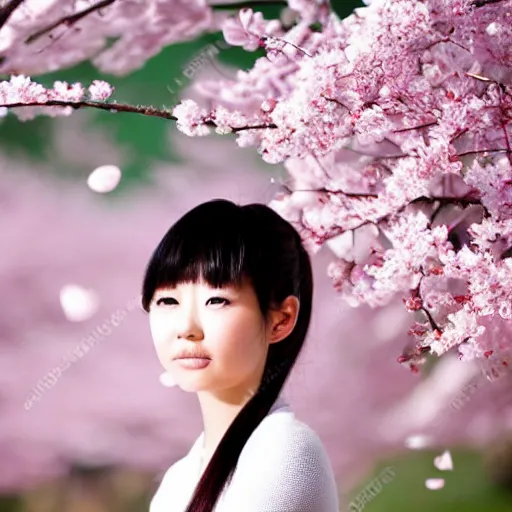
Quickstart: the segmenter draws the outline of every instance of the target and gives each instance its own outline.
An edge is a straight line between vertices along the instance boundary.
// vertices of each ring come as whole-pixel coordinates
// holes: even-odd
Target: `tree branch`
[[[438,196],[431,197],[421,196],[403,206],[395,213],[399,213],[404,210],[407,205],[420,202],[433,203],[439,200],[444,207],[448,204],[473,205],[481,205],[481,201],[479,199],[462,196],[463,197]],[[316,238],[318,242],[323,243],[344,233],[347,231],[355,231],[367,225],[372,224],[376,226],[382,222],[387,221],[392,215],[391,213],[382,216],[375,220],[367,220],[363,221],[357,225],[350,228],[345,228],[341,226],[335,226],[327,233],[324,236]],[[366,197],[376,197],[371,194],[352,194],[352,197],[360,199]],[[289,191],[293,192],[294,191],[288,188]],[[326,192],[333,193],[331,190]],[[350,197],[347,193],[346,195]]]
[[[136,113],[156,117],[173,120],[176,120],[176,117],[172,115],[170,111],[166,110],[160,110],[153,107],[145,106],[135,106],[124,104],[110,103],[106,103],[90,101],[81,101],[77,102],[54,100],[50,100],[45,102],[37,102],[2,104],[0,106],[8,108],[37,107],[70,107],[76,110],[87,108],[92,108],[114,112]]]
[[[433,331],[442,332],[442,331],[434,319],[432,315],[428,309],[425,305],[423,298],[421,294],[420,287],[425,275],[422,267],[421,271],[423,275],[420,279],[420,281],[417,286],[412,292],[412,296],[420,299],[421,305],[417,308],[424,313]]]
[[[22,4],[24,0],[10,0],[5,6],[0,9],[0,29],[5,25],[10,17],[17,8]]]
[[[333,195],[342,195],[346,197],[358,199],[369,198],[378,198],[378,194],[366,193],[354,193],[346,192],[342,190],[330,190],[324,187],[316,189],[293,189],[289,188],[285,183],[281,186],[290,194],[297,192],[312,192],[323,193]]]
[[[44,27],[26,38],[25,44],[30,44],[61,25],[71,26],[83,18],[96,11],[113,4],[116,0],[101,0],[98,3],[72,15],[66,16],[45,27]],[[210,7],[220,10],[229,9],[240,9],[246,7],[251,7],[256,8],[271,5],[279,5],[286,6],[287,2],[283,0],[272,0],[274,1],[260,2],[245,1],[222,4],[210,4]],[[11,0],[11,4],[20,4],[24,0]],[[0,12],[0,29],[2,25],[1,10]],[[18,6],[15,5],[12,10]],[[8,6],[3,9],[7,9]]]
[[[421,309],[427,318],[428,321],[431,326],[432,330],[439,332],[443,332],[441,330],[433,318],[433,317],[429,310],[425,307],[421,307]]]
[[[44,102],[16,103],[8,104],[0,104],[0,107],[11,108],[34,107],[70,107],[76,110],[87,108],[94,108],[111,112],[115,112],[134,113],[154,117],[177,121],[176,117],[172,115],[171,111],[165,109],[161,110],[150,106],[135,106],[126,104],[110,103],[106,103],[91,101],[70,102],[70,101],[51,100]],[[252,129],[258,129],[277,128],[276,124],[262,124],[260,125],[237,127],[230,127],[234,133],[241,131]],[[216,127],[218,126],[213,120],[207,120],[200,124],[207,126]]]
[[[481,153],[489,153],[500,152],[511,153],[511,150],[504,148],[500,149],[483,149],[475,150],[457,154],[458,157]]]
[[[502,120],[501,125],[504,135],[507,148],[507,154],[510,165],[512,166],[512,149],[507,129],[507,125],[504,120],[503,122]]]
[[[428,122],[417,126],[393,130],[393,133],[400,133],[429,127],[438,124],[438,123],[437,119],[436,121]]]
[[[500,258],[501,260],[512,257],[512,247],[510,247],[504,251],[501,255]]]
[[[102,0],[95,4],[74,14],[61,18],[55,22],[39,30],[25,39],[25,44],[29,44],[35,41],[44,35],[50,32],[57,27],[61,25],[71,26],[91,13],[112,4],[117,0]]]
[[[470,205],[477,205],[481,204],[481,200],[477,198],[473,198],[466,196],[459,196],[461,197],[453,196],[437,196],[429,197],[425,196],[421,196],[412,200],[411,203],[423,202],[428,203],[433,203],[439,201],[442,205],[453,204],[458,204],[467,206]]]
[[[289,3],[285,0],[254,1],[247,0],[247,1],[236,2],[216,4],[214,3],[209,3],[209,6],[213,9],[222,10],[233,9],[252,8],[254,12],[254,10],[266,7],[270,5],[280,5],[284,7]]]
[[[502,1],[503,0],[475,0],[473,3],[474,6],[478,8],[481,7],[482,7],[488,4],[498,3]]]

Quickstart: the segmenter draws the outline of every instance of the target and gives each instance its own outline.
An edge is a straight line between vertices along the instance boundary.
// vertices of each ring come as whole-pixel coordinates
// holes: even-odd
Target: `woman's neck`
[[[199,398],[203,415],[203,423],[204,427],[200,444],[200,452],[202,455],[202,470],[207,465],[212,456],[225,433],[247,401],[237,404],[218,401],[211,397],[200,396]],[[289,406],[287,401],[281,394],[274,403],[269,412],[269,414],[278,409]]]

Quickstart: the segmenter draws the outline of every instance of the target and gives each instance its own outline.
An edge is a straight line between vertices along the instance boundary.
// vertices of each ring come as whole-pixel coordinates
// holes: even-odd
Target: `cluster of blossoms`
[[[239,72],[235,81],[197,83],[197,88],[215,107],[206,109],[187,99],[174,109],[179,129],[189,135],[206,135],[214,125],[217,133],[236,132],[239,146],[256,146],[264,161],[284,164],[291,177],[271,205],[298,228],[312,253],[327,243],[338,257],[327,269],[335,287],[350,304],[387,305],[396,294],[403,294],[406,309],[416,316],[409,332],[415,342],[398,359],[416,372],[428,353],[439,355],[456,348],[461,359],[490,358],[498,365],[508,366],[512,352],[512,341],[508,335],[512,322],[512,87],[510,80],[512,69],[512,1],[430,0],[423,2],[376,0],[341,22],[334,15],[327,17],[320,33],[303,21],[284,33],[282,27],[247,9],[224,23],[224,37],[230,44],[252,49],[259,44],[268,50],[249,72]]]
[[[103,71],[123,74],[137,67],[166,44],[221,27],[227,43],[252,51],[262,46],[267,52],[249,71],[239,71],[235,79],[197,82],[196,86],[209,108],[187,98],[172,110],[179,129],[189,136],[206,136],[213,128],[219,133],[235,133],[238,146],[255,146],[267,163],[283,163],[291,177],[270,205],[296,226],[312,253],[327,244],[337,256],[327,269],[336,289],[352,305],[384,306],[397,294],[403,294],[405,307],[416,316],[409,332],[415,344],[398,358],[416,371],[428,352],[440,355],[455,348],[462,359],[488,358],[500,365],[508,365],[512,350],[508,334],[512,320],[512,128],[512,53],[512,0],[373,0],[342,21],[331,12],[327,1],[290,0],[289,5],[299,15],[291,28],[244,7],[236,16],[218,15],[201,0],[74,2],[86,10],[68,16],[66,23],[54,23],[50,44],[63,51],[49,52],[55,59],[25,59],[27,42],[41,44],[44,25],[62,2],[27,0],[10,18],[0,32],[0,49],[4,49],[0,71],[55,69],[94,56],[93,62]],[[80,85],[54,88],[73,96],[81,93]],[[106,37],[120,38],[105,50]],[[65,31],[65,43],[59,43],[59,29]]]
[[[196,37],[205,31],[215,30],[219,22],[226,17],[226,13],[214,13],[205,0],[77,0],[69,3],[58,0],[9,0],[0,11],[6,11],[12,3],[16,6],[0,31],[0,51],[2,58],[0,65],[0,73],[36,75],[68,67],[89,59],[103,72],[118,75],[126,74],[143,66],[147,60],[157,54],[167,45]]]
[[[33,76],[69,67],[89,59],[101,72],[116,75],[124,75],[140,68],[152,57],[156,55],[166,46],[183,41],[192,40],[206,32],[214,32],[219,30],[223,22],[231,16],[229,10],[221,9],[222,1],[216,6],[206,0],[76,0],[72,2],[64,2],[60,0],[8,0],[0,3],[0,74],[24,74]],[[289,6],[292,12],[311,23],[325,19],[329,12],[329,0],[289,0]]]
[[[10,80],[0,82],[0,105],[8,105],[14,107],[18,105],[43,105],[48,104],[54,106],[35,106],[19,108],[13,108],[13,112],[23,121],[32,119],[38,115],[43,114],[53,117],[70,115],[74,110],[72,104],[79,104],[90,101],[103,102],[113,94],[114,88],[105,81],[95,80],[87,89],[80,83],[69,84],[62,81],[56,81],[50,90],[26,77],[20,74],[19,76],[12,76]],[[4,116],[7,112],[8,108],[4,106],[0,108]]]

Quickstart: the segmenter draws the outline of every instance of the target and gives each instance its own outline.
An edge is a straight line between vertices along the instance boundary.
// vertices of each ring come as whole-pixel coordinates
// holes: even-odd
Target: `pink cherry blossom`
[[[298,13],[302,19],[308,23],[313,23],[317,21],[324,22],[330,13],[329,2],[326,0],[289,0],[288,3],[289,7]]]
[[[224,37],[227,43],[236,46],[241,46],[248,51],[253,51],[260,47],[265,43],[261,38],[276,35],[282,35],[282,30],[280,33],[281,23],[277,20],[273,20],[267,23],[260,12],[254,12],[249,8],[244,8],[239,11],[238,18],[230,18],[225,21],[222,27]]]
[[[91,99],[95,101],[104,101],[108,99],[113,93],[113,87],[105,81],[98,80],[94,80],[91,85],[88,89]]]
[[[199,135],[203,136],[210,133],[210,129],[204,124],[207,116],[207,111],[199,107],[191,100],[186,100],[174,108],[173,113],[177,119],[177,127],[187,135]]]

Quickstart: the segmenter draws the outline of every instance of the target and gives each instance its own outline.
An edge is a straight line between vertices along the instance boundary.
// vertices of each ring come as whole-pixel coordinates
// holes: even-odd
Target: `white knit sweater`
[[[312,429],[297,419],[284,399],[280,396],[267,415],[253,432],[242,450],[230,484],[225,487],[214,509],[217,512],[339,512],[338,494],[334,475],[327,455],[320,439]],[[184,512],[199,480],[200,455],[204,435],[203,431],[187,455],[173,464],[167,471],[151,503],[149,512]]]

